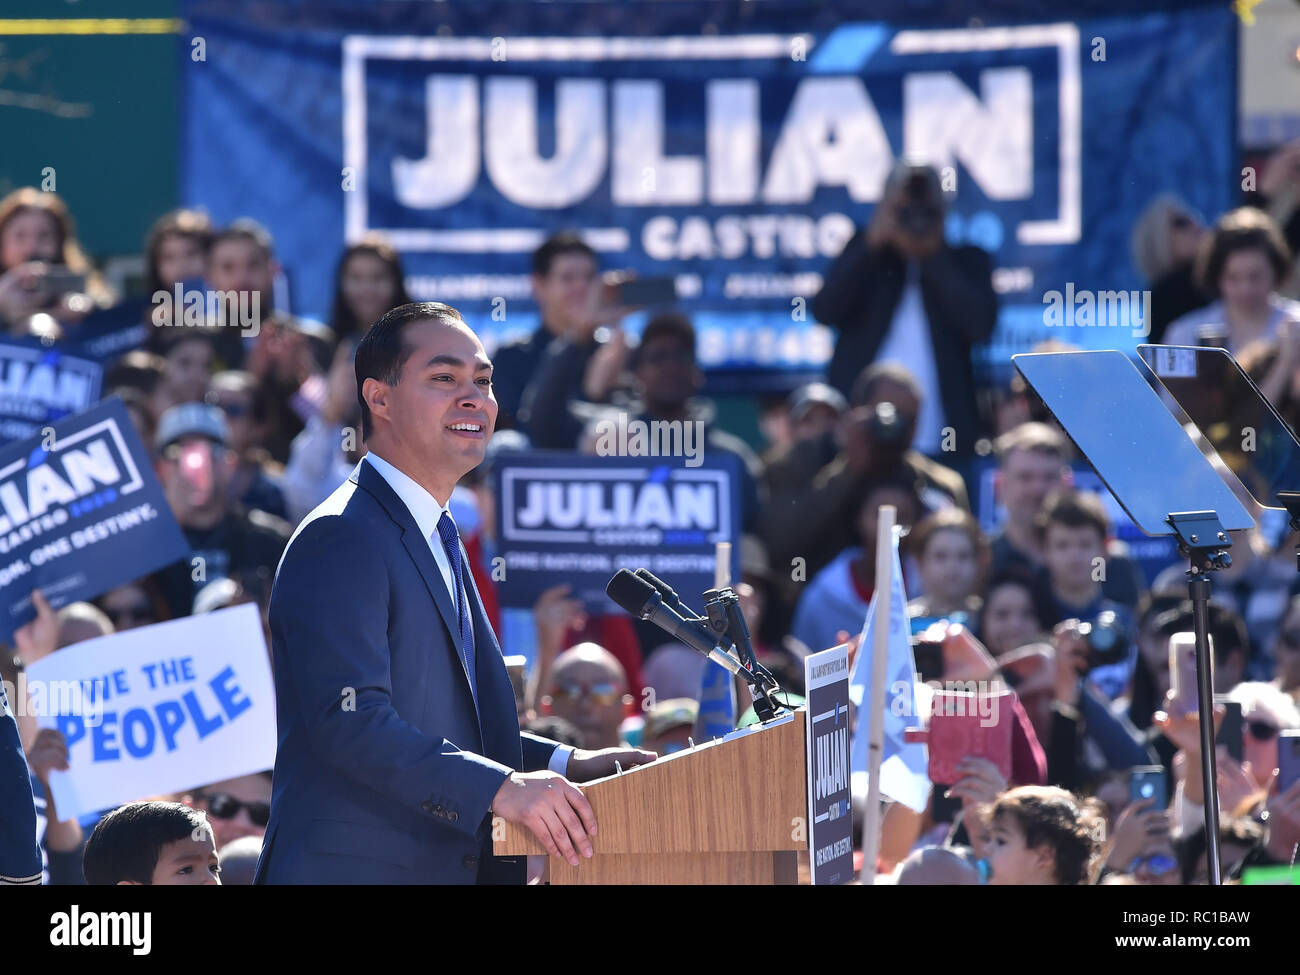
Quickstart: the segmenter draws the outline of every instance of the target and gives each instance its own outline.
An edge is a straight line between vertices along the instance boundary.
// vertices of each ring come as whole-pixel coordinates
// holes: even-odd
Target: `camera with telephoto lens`
[[[876,404],[867,417],[867,424],[871,442],[882,447],[895,447],[903,449],[908,445],[909,435],[908,424],[900,414],[894,403],[886,401]]]
[[[943,217],[943,207],[937,175],[928,167],[916,166],[911,168],[906,177],[902,193],[902,200],[897,211],[898,226],[909,236],[920,238],[930,237],[939,230]]]
[[[1114,611],[1104,610],[1091,622],[1082,622],[1077,619],[1066,621],[1067,630],[1076,634],[1085,640],[1087,648],[1087,669],[1091,669],[1121,662],[1127,659],[1129,652],[1129,641],[1125,630]]]

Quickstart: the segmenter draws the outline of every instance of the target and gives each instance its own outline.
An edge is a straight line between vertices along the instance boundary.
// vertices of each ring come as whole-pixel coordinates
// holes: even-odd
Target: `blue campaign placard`
[[[562,582],[572,586],[571,598],[581,599],[590,613],[623,613],[605,594],[605,586],[618,569],[644,567],[674,587],[688,603],[714,585],[716,543],[732,542],[732,579],[738,578],[738,544],[740,531],[738,470],[733,458],[713,454],[691,467],[680,457],[595,457],[567,451],[537,451],[506,454],[494,468],[498,535],[493,571],[504,607],[532,607],[543,591]]]
[[[31,437],[48,424],[87,409],[99,400],[103,368],[97,361],[78,355],[67,354],[65,350],[44,345],[36,339],[0,338],[0,444]]]
[[[13,630],[35,617],[30,594],[38,588],[54,608],[91,598],[187,556],[189,549],[152,470],[151,462],[120,400],[113,397],[84,412],[51,425],[45,433],[0,448],[0,640],[12,642]]]

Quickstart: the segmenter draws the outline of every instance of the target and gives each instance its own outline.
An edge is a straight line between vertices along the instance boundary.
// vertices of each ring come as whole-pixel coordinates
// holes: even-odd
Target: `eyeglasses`
[[[1175,870],[1179,865],[1177,860],[1164,854],[1156,854],[1145,856],[1140,856],[1132,860],[1127,871],[1130,874],[1135,874],[1145,865],[1149,873],[1156,876],[1160,876]]]
[[[224,792],[196,797],[207,800],[209,814],[221,820],[229,820],[235,817],[241,809],[247,809],[251,822],[260,827],[265,827],[269,820],[270,804],[262,802],[244,802]]]
[[[1279,730],[1276,726],[1264,721],[1252,720],[1245,723],[1250,734],[1256,741],[1263,742],[1267,742],[1272,740],[1279,734]]]
[[[551,695],[552,699],[556,701],[576,702],[584,697],[588,698],[595,704],[599,706],[609,706],[618,701],[621,696],[618,686],[611,682],[602,682],[591,684],[582,684],[575,682],[566,682],[556,686]]]

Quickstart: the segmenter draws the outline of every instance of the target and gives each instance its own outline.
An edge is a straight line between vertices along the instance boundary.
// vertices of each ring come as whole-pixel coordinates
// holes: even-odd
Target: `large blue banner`
[[[834,333],[813,322],[807,306],[846,239],[868,220],[895,156],[919,156],[939,167],[952,200],[947,237],[991,250],[1003,311],[986,359],[1006,371],[1008,355],[1049,337],[1091,348],[1130,347],[1143,336],[1131,304],[1116,305],[1108,327],[1088,327],[1045,295],[1142,289],[1128,244],[1141,209],[1163,190],[1179,194],[1211,218],[1228,207],[1239,189],[1235,158],[1236,17],[1223,2],[1128,15],[1119,4],[1088,3],[1082,19],[1068,20],[1049,2],[1020,4],[1015,20],[971,19],[960,4],[621,3],[348,5],[332,2],[250,7],[232,0],[182,3],[192,34],[184,51],[183,197],[223,222],[247,214],[269,225],[292,283],[295,311],[327,314],[337,252],[370,231],[387,234],[403,254],[413,297],[448,301],[461,309],[490,345],[537,326],[528,277],[530,251],[552,230],[579,227],[609,268],[628,267],[645,276],[672,275],[699,332],[701,362],[714,369],[817,371],[830,355]]]

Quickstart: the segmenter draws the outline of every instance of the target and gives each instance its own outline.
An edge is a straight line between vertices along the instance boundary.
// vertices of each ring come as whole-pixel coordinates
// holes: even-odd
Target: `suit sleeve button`
[[[458,821],[458,812],[453,811],[448,813],[448,817],[449,821],[454,822]]]
[[[473,855],[465,855],[462,861],[464,867],[471,869],[477,868],[478,858]]]

